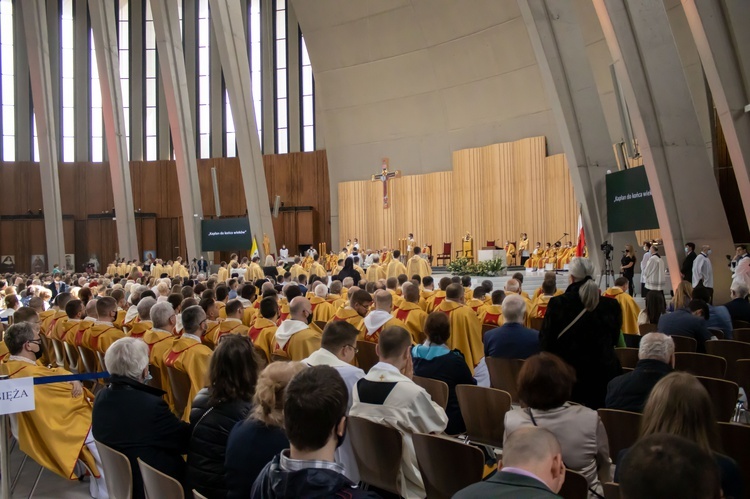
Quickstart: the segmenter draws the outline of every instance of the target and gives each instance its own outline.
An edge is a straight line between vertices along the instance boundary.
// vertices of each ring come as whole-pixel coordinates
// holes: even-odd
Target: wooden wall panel
[[[368,180],[340,183],[338,187],[340,214],[340,248],[350,238],[357,237],[363,248],[396,247],[398,240],[412,231],[420,245],[432,244],[434,253],[442,252],[442,242],[453,242],[454,252],[467,230],[474,237],[476,249],[482,248],[488,240],[497,240],[502,246],[506,239],[517,240],[520,232],[527,232],[531,241],[554,242],[566,231],[572,241],[577,230],[578,210],[564,155],[546,157],[545,137],[534,137],[509,143],[497,144],[453,152],[453,171],[401,177],[390,182],[392,205],[387,211],[382,209],[382,185]]]

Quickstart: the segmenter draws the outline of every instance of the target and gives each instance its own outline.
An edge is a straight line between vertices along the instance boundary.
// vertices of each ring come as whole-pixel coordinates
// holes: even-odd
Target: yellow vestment
[[[449,349],[457,349],[461,351],[470,370],[474,374],[474,368],[484,356],[484,348],[482,340],[482,333],[481,324],[475,312],[470,308],[465,305],[452,301],[444,300],[435,310],[446,314],[450,317],[451,331],[451,335],[446,345]]]

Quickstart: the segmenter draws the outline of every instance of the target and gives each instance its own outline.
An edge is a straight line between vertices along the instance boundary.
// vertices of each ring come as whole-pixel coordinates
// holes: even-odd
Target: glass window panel
[[[310,61],[309,56],[304,38],[305,37],[301,37],[301,62],[303,66],[308,66],[311,64]]]
[[[72,71],[68,71],[67,68],[73,68],[74,60],[74,52],[72,48],[68,49],[62,49],[62,58],[61,63],[63,68],[63,73],[67,75],[72,73]]]
[[[209,14],[209,9],[208,0],[201,0],[199,1],[198,10],[198,18],[202,19],[207,18],[208,18]]]
[[[276,9],[278,10],[282,10],[286,8],[286,4],[285,0],[276,0]]]
[[[146,77],[156,77],[156,50],[146,50]]]
[[[15,119],[14,106],[10,105],[2,105],[3,131],[3,135],[15,135]]]
[[[16,157],[15,152],[15,137],[11,136],[3,135],[3,161],[15,161]]]
[[[286,68],[286,40],[276,40],[276,68],[281,69]]]
[[[198,23],[199,38],[198,38],[200,47],[207,47],[209,44],[209,35],[210,37],[209,24],[208,19],[201,19]]]
[[[210,97],[209,78],[208,76],[201,76],[199,79],[199,104],[204,105],[208,105],[210,101]]]
[[[312,70],[311,66],[307,65],[302,67],[302,91],[303,95],[312,95],[313,91],[313,79]]]
[[[91,123],[92,137],[103,137],[103,128],[101,110],[92,110],[92,119]]]
[[[279,11],[276,15],[276,30],[275,34],[277,39],[282,39],[286,37],[286,17],[284,11]]]
[[[91,107],[97,109],[101,110],[102,106],[102,102],[101,95],[98,82],[98,79],[92,80],[91,101]]]
[[[62,121],[63,127],[62,133],[64,137],[72,137],[75,128],[75,124],[74,113],[70,112],[64,112]]]
[[[129,75],[129,59],[127,50],[120,50],[118,55],[119,61],[120,72],[121,78]]]
[[[130,133],[130,115],[129,108],[125,108],[123,109],[124,121],[126,137],[129,137]]]
[[[210,136],[207,134],[201,134],[200,139],[200,157],[203,159],[210,157]]]
[[[146,110],[146,128],[147,134],[151,135],[151,134],[155,133],[156,129],[156,107],[148,107]]]
[[[313,96],[303,96],[303,126],[309,126],[314,125],[314,111]]]
[[[14,104],[14,75],[2,75],[2,102],[9,106]]]
[[[278,129],[278,153],[283,154],[288,153],[288,142],[287,129]]]
[[[277,70],[277,98],[287,98],[287,74],[286,70]]]
[[[121,90],[123,101],[123,107],[127,108],[130,106],[129,83],[128,79],[124,78],[121,78]]]
[[[315,151],[314,130],[314,126],[304,126],[303,131],[304,151]]]
[[[201,105],[199,110],[200,116],[200,129],[202,133],[207,133],[210,128],[210,109],[208,105]]]
[[[103,162],[103,139],[100,137],[92,137],[92,162]]]
[[[151,7],[151,3],[150,5],[151,0],[147,0],[146,3],[146,20],[150,21],[154,19],[153,18]]]
[[[251,60],[253,71],[256,71],[260,69],[261,59],[261,50],[260,43],[253,43],[251,49]]]
[[[157,159],[157,141],[156,137],[152,136],[146,138],[146,160],[153,161]]]
[[[228,133],[227,136],[227,157],[235,157],[236,155],[236,147],[235,134],[233,133]]]
[[[14,45],[3,42],[2,47],[0,53],[0,57],[2,57],[3,67],[3,74],[9,74],[5,71],[12,71],[12,63],[14,55]]]
[[[3,16],[0,20],[0,42],[4,44],[13,44],[13,27],[12,10],[9,14],[8,9],[3,9],[5,10],[1,15]],[[5,8],[6,2],[1,3]],[[10,5],[9,3],[6,5]]]
[[[119,18],[121,21],[130,19],[129,18],[129,11],[128,7],[129,3],[129,0],[119,0]]]
[[[277,99],[277,124],[278,128],[287,128],[287,122],[288,118],[287,113],[287,103],[286,99]]]
[[[68,107],[73,102],[75,89],[74,86],[74,80],[71,78],[64,78],[62,81],[62,89],[63,103],[64,107]]]
[[[259,73],[253,73],[251,78],[252,90],[254,100],[260,101],[261,96],[261,78]]]
[[[209,54],[209,47],[201,47],[198,52],[199,62],[199,66],[198,70],[200,76],[209,75],[209,61],[210,63]]]
[[[150,78],[146,80],[146,98],[148,103],[156,103],[156,78]]]
[[[148,49],[155,47],[155,33],[154,29],[153,22],[146,22],[146,28],[145,47]]]
[[[61,47],[64,49],[73,49],[74,37],[73,24],[72,20],[63,19],[61,22]]]
[[[74,162],[74,149],[75,143],[73,137],[63,137],[63,162]]]

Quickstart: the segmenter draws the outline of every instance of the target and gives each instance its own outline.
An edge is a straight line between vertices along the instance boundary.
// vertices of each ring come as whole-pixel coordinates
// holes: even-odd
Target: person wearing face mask
[[[346,385],[335,368],[327,366],[316,366],[303,370],[293,378],[287,387],[284,399],[284,426],[291,448],[282,451],[265,467],[256,480],[250,498],[255,499],[266,499],[308,497],[346,497],[355,499],[381,497],[375,493],[363,490],[344,476],[344,467],[334,459],[336,450],[343,442],[346,434],[348,393]]]
[[[195,305],[187,308],[182,312],[183,334],[173,339],[170,347],[164,354],[164,364],[167,369],[171,367],[188,375],[190,382],[190,388],[186,405],[182,415],[183,421],[189,421],[192,400],[194,400],[197,394],[205,385],[210,359],[212,353],[211,349],[202,343],[202,337],[207,333],[207,319],[206,314],[201,306]]]
[[[302,296],[297,296],[289,303],[290,317],[283,321],[275,333],[275,344],[271,355],[285,358],[295,361],[301,361],[320,348],[322,334],[309,327],[312,320],[312,307],[310,301]]]
[[[114,323],[117,317],[117,303],[114,298],[106,296],[96,300],[96,306],[98,321],[84,333],[81,346],[103,353],[117,340],[126,336],[122,330],[117,328]]]
[[[90,483],[90,493],[93,498],[104,499],[109,498],[103,474],[103,467],[91,432],[92,416],[91,404],[87,396],[93,397],[78,381],[50,383],[34,386],[35,410],[16,414],[19,447],[41,466],[67,479],[77,479],[75,472],[78,460],[83,461],[92,471],[93,477]],[[44,352],[44,344],[40,334],[38,322],[17,322],[7,330],[3,340],[11,353],[4,366],[11,379],[30,377],[38,378],[72,374],[61,368],[50,368],[37,364]]]
[[[697,256],[695,252],[695,244],[691,242],[687,242],[684,249],[686,255],[685,259],[682,264],[681,269],[681,273],[682,279],[688,281],[692,283],[693,277],[693,265],[695,260]]]
[[[324,365],[332,367],[340,374],[346,385],[348,394],[351,394],[354,385],[366,375],[363,370],[351,364],[357,352],[357,338],[359,331],[350,323],[343,321],[337,321],[328,323],[324,330],[321,341],[321,348],[302,362],[312,367]],[[343,445],[336,450],[336,461],[344,466],[344,475],[350,480],[355,483],[359,482],[359,473],[350,439],[345,439]],[[347,412],[352,405],[351,395],[348,397]]]
[[[144,499],[144,490],[137,459],[184,483],[185,462],[181,455],[187,452],[190,438],[190,425],[179,420],[170,410],[163,397],[166,392],[146,384],[149,378],[149,347],[142,341],[135,338],[123,338],[112,344],[105,355],[105,362],[111,376],[109,386],[98,394],[93,407],[92,432],[96,440],[126,455],[131,464],[134,499]]]
[[[701,284],[706,288],[709,294],[709,299],[708,304],[712,303],[713,293],[713,271],[711,262],[709,258],[712,252],[709,245],[703,245],[701,248],[701,253],[696,256],[692,269],[692,284],[694,288]]]

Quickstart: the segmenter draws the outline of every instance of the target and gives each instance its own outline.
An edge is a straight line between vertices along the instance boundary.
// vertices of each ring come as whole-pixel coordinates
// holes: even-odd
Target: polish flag
[[[576,256],[581,258],[584,254],[585,242],[585,237],[581,214],[579,213],[578,225],[579,229],[579,233],[577,245],[576,250]]]

